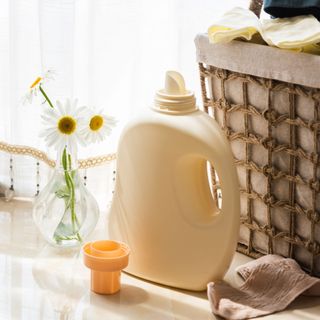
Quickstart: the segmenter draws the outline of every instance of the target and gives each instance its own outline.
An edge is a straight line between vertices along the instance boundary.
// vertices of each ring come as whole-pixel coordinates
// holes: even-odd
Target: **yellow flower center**
[[[38,77],[33,83],[30,87],[31,89],[35,87],[42,79],[42,77]]]
[[[89,125],[91,130],[94,131],[98,131],[103,125],[104,121],[103,117],[99,115],[96,115],[91,118],[90,123]]]
[[[70,135],[76,130],[76,125],[77,125],[76,121],[73,117],[69,116],[65,116],[61,118],[60,118],[58,122],[58,127],[59,131],[63,134]]]

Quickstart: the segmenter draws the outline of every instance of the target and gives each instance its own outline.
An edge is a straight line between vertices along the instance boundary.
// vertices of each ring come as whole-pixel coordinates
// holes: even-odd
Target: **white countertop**
[[[34,320],[43,319],[48,320],[55,319],[66,320],[72,319],[93,320],[97,319],[102,320],[106,319],[115,320],[121,319],[180,320],[213,320],[219,318],[212,315],[205,292],[197,293],[174,289],[144,281],[126,274],[122,273],[122,290],[115,295],[103,296],[92,293],[89,288],[90,272],[83,266],[79,250],[67,250],[62,253],[56,249],[47,245],[38,233],[33,223],[31,216],[32,202],[27,199],[17,199],[8,203],[0,201],[0,320]],[[262,318],[265,320],[273,320],[320,319],[320,298],[300,297],[292,304],[288,310]],[[236,286],[241,283],[241,279],[234,271],[235,267],[252,259],[237,253],[225,278],[230,283]],[[103,233],[106,217],[104,213],[93,238],[104,238]]]

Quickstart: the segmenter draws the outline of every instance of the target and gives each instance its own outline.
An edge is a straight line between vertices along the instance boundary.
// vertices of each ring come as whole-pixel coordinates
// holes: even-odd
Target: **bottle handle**
[[[231,150],[228,142],[221,133],[220,138],[215,139],[213,147],[208,144],[200,140],[196,140],[194,145],[190,147],[193,151],[179,159],[175,167],[175,194],[177,198],[179,208],[185,219],[188,223],[200,227],[209,227],[221,220],[230,219],[239,219],[240,203],[239,183]],[[207,162],[209,162],[215,169],[219,177],[222,196],[222,205],[220,210],[219,210],[211,193],[209,179],[207,172]]]
[[[220,141],[220,143],[216,143],[215,148],[211,149],[211,151],[205,154],[205,158],[210,164],[214,170],[213,174],[218,176],[219,188],[221,192],[221,202],[222,200],[220,210],[218,204],[219,199],[212,196],[217,205],[216,210],[226,216],[225,218],[233,217],[234,219],[239,218],[240,206],[240,196],[238,176],[236,170],[233,157],[230,146],[228,141],[224,137]]]

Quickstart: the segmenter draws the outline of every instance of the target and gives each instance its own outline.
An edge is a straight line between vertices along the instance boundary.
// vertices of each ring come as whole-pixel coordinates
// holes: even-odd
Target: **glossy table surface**
[[[31,320],[46,319],[85,319],[92,320],[145,319],[158,320],[176,319],[180,320],[187,319],[200,320],[211,319],[220,319],[211,314],[209,304],[205,292],[197,293],[174,289],[141,280],[123,273],[122,278],[122,288],[120,292],[114,295],[104,296],[92,293],[89,288],[90,272],[84,267],[79,249],[58,250],[46,244],[37,231],[31,218],[32,202],[27,199],[16,199],[7,203],[0,200],[0,320],[21,319]],[[300,297],[292,304],[289,309],[276,314],[262,317],[266,320],[275,319],[320,319],[320,298],[312,298]],[[235,257],[225,280],[235,286],[241,285],[241,278],[234,273],[235,267],[251,260],[246,256],[236,253]],[[103,213],[93,237],[97,239],[107,237],[104,231],[107,218],[107,213]]]

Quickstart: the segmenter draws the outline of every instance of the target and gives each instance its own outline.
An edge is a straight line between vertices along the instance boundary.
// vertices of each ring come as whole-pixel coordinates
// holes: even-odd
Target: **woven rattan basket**
[[[238,41],[227,44],[210,44],[207,35],[198,35],[196,39],[197,55],[200,71],[204,110],[215,118],[230,140],[234,154],[239,176],[241,192],[241,222],[238,251],[255,258],[265,254],[272,253],[294,258],[305,270],[316,276],[320,276],[320,103],[320,57],[304,53],[298,53],[271,47]],[[250,8],[258,15],[261,9],[261,1],[253,1]],[[214,194],[219,190],[218,178],[212,173]],[[258,67],[253,66],[253,61]]]

